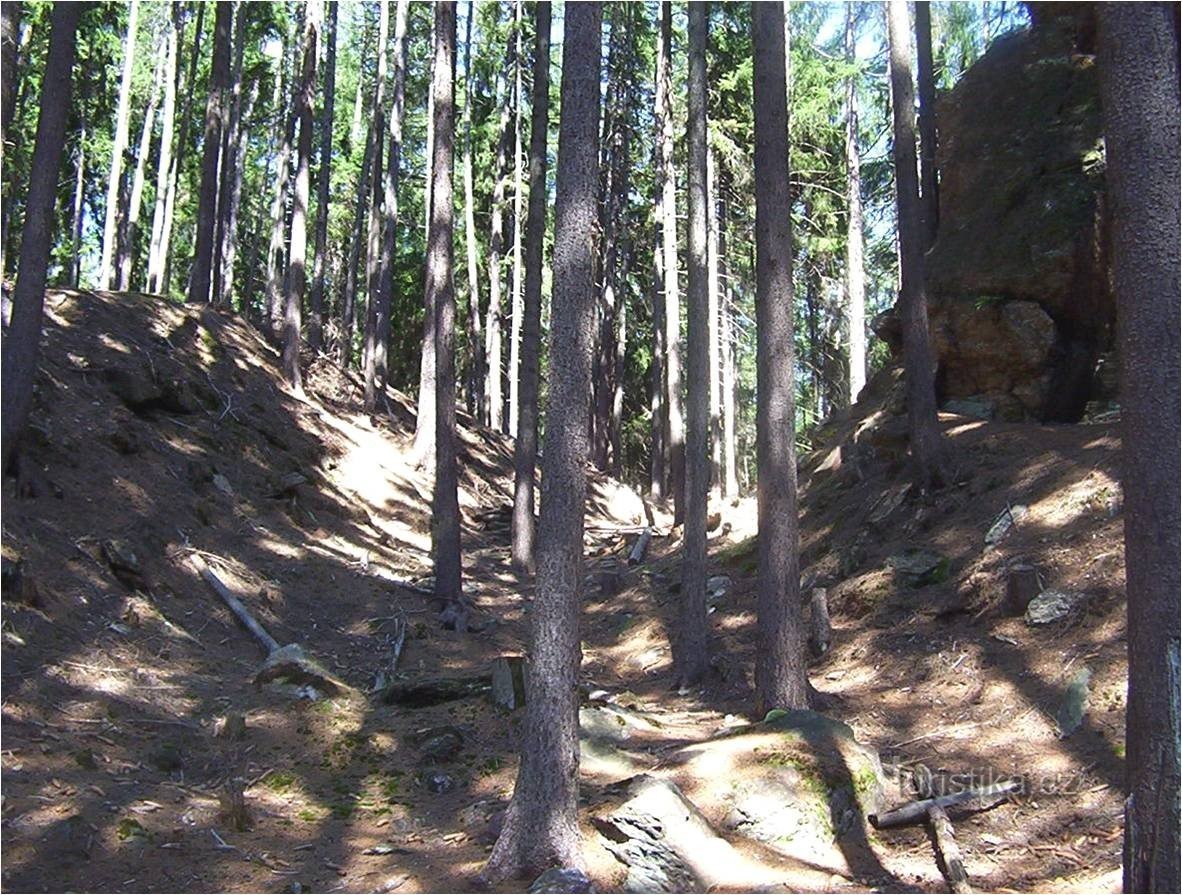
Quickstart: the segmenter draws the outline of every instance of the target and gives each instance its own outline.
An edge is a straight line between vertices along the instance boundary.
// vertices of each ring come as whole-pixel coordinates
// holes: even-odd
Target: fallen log
[[[944,809],[955,807],[961,810],[984,810],[993,806],[1020,790],[1023,784],[1021,780],[1014,780],[979,788],[972,788],[956,793],[912,801],[885,813],[868,815],[868,819],[873,826],[880,829],[906,825],[927,819],[930,809],[935,806]]]
[[[190,557],[194,567],[202,578],[230,610],[237,619],[267,652],[266,658],[254,677],[255,684],[263,684],[280,678],[300,685],[311,685],[323,693],[331,695],[348,690],[347,685],[330,674],[317,663],[306,655],[302,647],[296,643],[281,646],[250,613],[243,604],[208,566],[200,555],[194,554]]]
[[[653,533],[651,527],[645,527],[638,537],[629,555],[628,560],[628,565],[637,565],[643,561],[652,538]]]
[[[934,804],[927,813],[939,859],[942,864],[945,877],[952,892],[964,895],[973,891],[970,885],[959,847],[956,841],[953,825],[944,808]]]
[[[253,617],[245,607],[229,589],[208,566],[200,555],[193,554],[190,561],[203,579],[253,637],[261,644],[268,655],[280,649],[280,645]]]
[[[492,688],[491,674],[473,678],[446,678],[415,681],[397,682],[389,684],[382,693],[381,701],[388,704],[397,704],[412,708],[420,708],[488,693]]]

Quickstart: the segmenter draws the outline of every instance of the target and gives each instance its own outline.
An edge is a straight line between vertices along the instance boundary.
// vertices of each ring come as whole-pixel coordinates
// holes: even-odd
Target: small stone
[[[84,748],[77,750],[74,754],[74,759],[76,764],[80,767],[86,770],[97,770],[97,761],[92,751]]]
[[[42,604],[40,592],[28,570],[21,555],[6,543],[3,547],[3,555],[0,561],[0,592],[4,601],[13,601],[36,607]]]
[[[1068,687],[1064,700],[1056,716],[1061,738],[1069,736],[1079,728],[1085,715],[1090,694],[1090,682],[1092,673],[1089,668],[1083,667],[1073,678],[1071,683]]]
[[[903,551],[888,558],[888,564],[894,568],[897,576],[914,587],[922,587],[926,585],[940,583],[947,579],[949,572],[949,560],[933,550],[925,548],[907,548]]]
[[[985,543],[990,545],[998,543],[1007,536],[1014,526],[1028,514],[1028,508],[1024,505],[1019,505],[1008,506],[996,517],[985,535]]]
[[[220,473],[215,473],[212,477],[212,482],[215,487],[224,494],[228,496],[233,496],[233,489],[228,479]]]
[[[946,412],[981,420],[992,420],[996,414],[996,406],[994,402],[982,397],[965,398],[948,400],[941,409]]]
[[[590,893],[595,891],[592,881],[585,873],[575,868],[553,868],[541,874],[530,886],[527,891],[531,893]]]
[[[1086,597],[1082,594],[1055,590],[1048,590],[1042,592],[1030,602],[1025,613],[1025,621],[1027,625],[1036,626],[1051,624],[1071,615],[1081,608],[1086,601]]]
[[[716,575],[707,579],[706,586],[707,591],[713,595],[720,596],[724,594],[731,584],[731,580],[729,576],[725,575]]]
[[[133,547],[126,541],[119,539],[110,539],[102,542],[101,548],[104,557],[114,571],[123,571],[142,575],[142,567],[141,562]]]
[[[425,772],[422,779],[425,786],[430,792],[437,794],[445,794],[450,792],[456,788],[456,779],[449,774],[443,771],[436,769],[431,769]]]
[[[448,726],[430,729],[421,735],[420,755],[425,761],[432,764],[447,762],[455,758],[464,745],[464,736],[458,728]]]

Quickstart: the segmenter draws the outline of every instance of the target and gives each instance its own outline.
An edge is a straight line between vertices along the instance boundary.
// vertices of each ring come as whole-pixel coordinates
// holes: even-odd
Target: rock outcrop
[[[970,400],[986,414],[1005,419],[1079,420],[1088,401],[1102,396],[1096,373],[1101,355],[1110,347],[1114,320],[1114,302],[1109,277],[1104,189],[1104,155],[1097,72],[1090,44],[1093,12],[1089,4],[1031,4],[1033,26],[1001,37],[937,104],[940,219],[937,239],[927,256],[928,294],[932,340],[939,364],[937,386],[941,402]],[[888,319],[878,327],[881,336],[897,344],[897,335]]]

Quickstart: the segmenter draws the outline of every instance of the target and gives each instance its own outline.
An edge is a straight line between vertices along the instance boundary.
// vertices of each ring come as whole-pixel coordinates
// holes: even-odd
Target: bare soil
[[[479,696],[418,709],[387,705],[368,691],[388,660],[394,618],[405,613],[410,630],[398,670],[408,679],[484,675],[497,655],[523,654],[532,584],[510,572],[507,529],[494,520],[511,495],[511,441],[460,419],[465,576],[481,631],[444,630],[434,601],[395,583],[430,575],[430,480],[412,459],[413,402],[390,391],[388,411],[371,418],[361,413],[359,384],[323,358],[311,362],[304,398],[284,389],[275,352],[248,325],[229,315],[115,293],[52,292],[30,444],[36,496],[19,498],[6,480],[2,541],[37,587],[39,606],[3,602],[3,888],[7,891],[473,891],[513,784],[520,716]],[[961,484],[929,498],[907,493],[893,512],[868,521],[907,480],[903,460],[886,449],[839,454],[891,401],[889,377],[823,435],[824,448],[802,459],[802,569],[829,593],[834,647],[810,669],[813,683],[828,699],[827,713],[845,721],[897,771],[899,801],[912,763],[946,774],[1027,775],[1032,792],[956,824],[970,879],[992,891],[1115,891],[1119,890],[1125,686],[1124,569],[1116,427],[1017,425],[942,417],[961,467]],[[667,627],[677,610],[678,540],[660,506],[650,559],[630,570],[623,563],[644,508],[634,491],[595,475],[588,513],[588,590],[584,614],[584,682],[646,712],[658,724],[628,745],[657,772],[667,751],[735,724],[750,710],[754,630],[754,502],[716,503],[722,521],[711,536],[711,572],[733,579],[711,615],[715,675],[700,692],[672,693]],[[916,827],[869,833],[860,849],[783,867],[771,890],[944,890],[926,832]],[[190,557],[198,550],[281,644],[299,642],[351,690],[316,701],[251,681],[264,655],[194,572]],[[1036,566],[1045,586],[1086,596],[1081,612],[1039,629],[1003,612],[1006,569],[1019,557]],[[918,588],[898,579],[887,560],[908,546],[934,549],[948,560],[936,582]],[[1089,705],[1079,730],[1062,737],[1056,718],[1068,687],[1085,666],[1091,672]],[[601,890],[618,887],[623,871],[586,824],[587,867]],[[430,763],[421,754],[424,733],[445,724],[463,736],[457,755]],[[1000,513],[1021,506],[1029,510],[995,546],[984,536]],[[217,736],[220,723],[234,713],[246,718],[242,739]],[[611,776],[587,767],[586,800],[592,803]],[[134,552],[138,570],[112,568],[111,549]],[[450,792],[431,791],[436,771],[451,775]],[[760,846],[739,843],[751,861],[769,863]],[[232,810],[238,786],[248,817]]]

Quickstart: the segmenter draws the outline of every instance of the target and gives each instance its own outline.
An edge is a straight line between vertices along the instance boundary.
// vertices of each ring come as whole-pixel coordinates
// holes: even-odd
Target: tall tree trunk
[[[915,23],[917,58],[917,78],[918,82],[921,184],[921,214],[923,233],[923,249],[925,253],[934,244],[938,228],[939,215],[938,178],[936,167],[937,135],[935,112],[936,96],[933,65],[930,2],[926,0],[918,0],[915,4]]]
[[[522,82],[523,57],[522,52],[522,15],[523,3],[519,0],[514,5],[515,24],[514,107],[514,195],[513,264],[508,378],[509,392],[507,431],[515,435],[518,429],[520,395],[519,390],[520,348],[524,310],[522,293],[524,270],[523,265],[522,242],[525,225],[523,218],[523,200],[522,137],[524,104]]]
[[[688,169],[687,290],[688,317],[687,340],[687,410],[685,518],[680,610],[678,614],[678,628],[673,637],[673,663],[678,686],[687,687],[699,683],[708,666],[708,627],[705,583],[706,573],[706,526],[709,479],[708,433],[709,419],[709,294],[707,244],[706,54],[708,39],[707,3],[693,3],[689,7],[688,122],[687,137]]]
[[[310,294],[308,338],[309,348],[318,353],[323,346],[323,331],[326,315],[324,293],[328,247],[327,242],[333,149],[333,132],[338,6],[337,0],[327,0],[326,55],[323,82],[324,97],[320,129],[320,152],[317,187],[317,216],[315,232],[313,278]]]
[[[39,353],[46,275],[53,238],[58,179],[64,152],[66,126],[70,111],[77,25],[84,7],[78,3],[53,3],[48,51],[42,80],[39,116],[26,197],[24,227],[12,303],[12,315],[0,361],[0,388],[3,410],[0,419],[1,469],[7,470],[19,451],[18,444],[25,431],[32,404]]]
[[[0,85],[0,160],[7,151],[7,142],[16,107],[17,84],[20,79],[18,68],[18,45],[23,6],[22,2],[11,2],[0,5],[0,65],[6,74]]]
[[[18,103],[18,96],[24,91],[17,86],[24,83],[20,62],[20,36],[23,2],[9,2],[0,5],[0,67],[6,74],[0,81],[0,167],[9,152],[9,139],[14,136],[10,131]],[[2,201],[0,201],[0,281],[6,272],[5,261],[5,249],[7,245],[11,186],[5,178]]]
[[[167,199],[172,184],[171,176],[177,88],[180,75],[179,56],[179,44],[183,31],[183,5],[177,4],[171,9],[173,22],[166,39],[166,74],[161,133],[159,146],[154,208],[148,256],[146,289],[150,292],[159,292],[163,285],[163,261],[161,254],[163,244]]]
[[[382,136],[386,121],[384,104],[387,75],[387,39],[389,27],[389,2],[381,0],[380,9],[377,76],[375,85],[374,102],[371,114],[376,133],[374,164],[372,175],[372,195],[369,216],[367,247],[367,304],[363,360],[364,406],[367,412],[372,413],[375,407],[377,390],[376,375],[377,355],[379,351],[378,324],[382,271],[382,245],[383,199],[385,186],[382,150],[385,144]]]
[[[503,396],[502,378],[504,374],[502,363],[502,261],[505,249],[504,213],[506,182],[508,175],[508,157],[512,135],[512,105],[508,97],[511,87],[506,74],[503,79],[505,96],[501,109],[491,211],[491,229],[489,253],[489,281],[490,297],[486,323],[486,339],[485,350],[488,366],[486,402],[487,425],[499,432],[503,426]],[[510,40],[505,71],[509,72],[514,64],[514,43]]]
[[[159,291],[169,294],[173,268],[170,247],[180,179],[185,155],[188,145],[188,136],[195,98],[198,65],[203,32],[206,3],[198,3],[192,52],[184,91],[185,103],[181,119],[181,127],[173,159],[166,205],[160,256],[161,284]]]
[[[660,7],[660,33],[657,48],[657,114],[661,124],[661,173],[662,189],[661,210],[664,254],[664,296],[666,329],[665,348],[665,400],[669,422],[669,435],[667,442],[669,451],[675,525],[684,521],[685,503],[685,431],[682,412],[681,379],[680,313],[676,221],[676,183],[673,156],[674,149],[671,86],[671,56],[672,10],[670,1],[662,0]]]
[[[719,330],[721,374],[722,435],[723,455],[723,494],[727,499],[737,497],[739,492],[737,473],[737,447],[735,421],[735,338],[732,301],[732,283],[731,268],[727,259],[728,207],[725,188],[720,186],[718,198],[718,240],[720,265],[722,269],[719,309]]]
[[[137,154],[130,197],[124,218],[126,222],[126,239],[118,242],[117,289],[123,291],[130,289],[131,276],[135,243],[142,202],[145,177],[157,106],[164,76],[164,57],[160,56],[155,67],[149,102],[145,112]]]
[[[453,175],[454,120],[454,61],[456,42],[456,4],[453,0],[435,5],[433,95],[434,133],[432,175],[432,216],[428,249],[426,289],[432,293],[430,303],[436,311],[435,339],[436,379],[436,456],[433,501],[433,554],[436,597],[448,603],[457,603],[462,600],[461,530],[459,507],[456,432],[455,344],[455,310],[453,242],[454,224]],[[400,8],[404,20],[406,0],[401,0]]]
[[[475,0],[469,0],[467,15],[465,53],[464,160],[463,158],[465,233],[468,285],[467,334],[469,349],[467,387],[468,412],[479,419],[485,388],[485,366],[482,327],[480,316],[478,260],[475,220],[474,179],[472,145],[472,26],[475,13]]]
[[[707,273],[709,308],[708,312],[709,330],[708,336],[709,356],[708,371],[709,387],[709,424],[710,490],[713,495],[720,495],[722,486],[722,458],[720,344],[719,313],[720,300],[719,261],[719,236],[717,198],[718,189],[714,154],[712,146],[707,141],[706,156]]]
[[[566,6],[555,215],[554,278],[546,448],[544,453],[538,553],[537,594],[530,613],[530,657],[521,759],[514,793],[485,872],[491,878],[521,877],[553,866],[578,867],[582,864],[578,827],[578,670],[581,659],[579,629],[586,485],[587,439],[594,302],[593,247],[588,235],[596,223],[595,199],[597,190],[601,5],[595,1]]]
[[[352,235],[342,285],[341,309],[342,313],[341,366],[346,369],[352,364],[353,340],[355,330],[357,285],[362,247],[365,241],[364,225],[367,218],[368,202],[372,192],[370,188],[370,175],[377,137],[372,121],[367,136],[362,166],[358,175]]]
[[[845,36],[844,40],[845,62],[851,69],[846,84],[845,154],[847,177],[846,299],[848,328],[849,398],[850,406],[856,402],[866,380],[865,292],[863,258],[863,210],[861,192],[860,157],[858,147],[857,77],[855,48],[857,36],[856,29],[856,6],[850,3],[846,8]]]
[[[312,149],[313,109],[317,61],[317,48],[322,10],[320,0],[310,0],[305,11],[302,72],[295,111],[299,122],[299,131],[290,243],[288,285],[286,298],[283,357],[284,370],[290,384],[297,393],[302,393],[300,362],[301,316],[306,280],[307,214],[310,192],[310,162]]]
[[[546,223],[546,181],[550,54],[551,8],[549,1],[535,4],[535,40],[529,150],[529,196],[526,241],[524,295],[518,415],[514,449],[514,505],[512,521],[511,561],[516,569],[532,573],[535,569],[534,556],[535,529],[534,510],[534,492],[538,429],[539,362],[541,333],[543,258]]]
[[[122,181],[122,166],[128,140],[131,91],[134,66],[139,0],[131,0],[128,13],[128,27],[124,45],[124,62],[117,109],[107,193],[104,228],[99,275],[99,289],[110,289],[114,280],[120,188]]]
[[[218,169],[227,87],[229,79],[231,19],[233,8],[229,0],[217,0],[216,9],[213,54],[205,122],[205,129],[194,256],[189,289],[188,302],[205,304],[210,298],[218,192]]]
[[[276,163],[274,193],[270,209],[271,231],[268,250],[267,273],[267,283],[264,314],[267,322],[266,327],[272,338],[278,340],[283,316],[284,286],[286,281],[284,259],[287,194],[291,184],[291,157],[297,119],[296,115],[298,100],[293,86],[289,107],[279,111],[279,125],[282,129],[277,135],[278,153]],[[293,59],[299,45],[293,43]],[[294,66],[290,84],[295,83]]]
[[[243,162],[247,150],[249,122],[259,90],[259,82],[253,81],[238,116],[239,122],[235,130],[235,138],[231,148],[232,176],[226,214],[226,232],[229,238],[225,240],[221,262],[221,290],[220,301],[223,306],[230,307],[233,290],[233,280],[238,248],[238,223],[240,215],[243,178]],[[244,281],[240,302],[240,311],[248,316],[249,289]],[[247,268],[245,280],[250,280],[252,268]]]
[[[911,69],[906,0],[887,0],[894,144],[901,282],[900,298],[904,344],[904,358],[911,451],[916,480],[922,490],[948,484],[950,472],[946,445],[937,421],[933,360],[928,331],[923,248],[916,165],[914,91]]]
[[[800,605],[795,451],[792,298],[792,246],[790,204],[784,7],[780,3],[753,4],[752,33],[754,56],[755,137],[756,265],[758,534],[756,693],[756,713],[760,715],[774,708],[795,709],[808,707],[804,630]]]
[[[75,185],[72,209],[72,244],[70,281],[75,289],[80,288],[82,235],[84,211],[85,185],[85,147],[87,139],[87,128],[85,118],[81,118],[76,148],[75,169]]]
[[[1179,888],[1180,732],[1179,680],[1180,500],[1178,469],[1180,464],[1179,279],[1180,208],[1179,57],[1178,10],[1176,4],[1104,4],[1100,8],[1099,39],[1101,90],[1108,156],[1107,179],[1112,204],[1113,254],[1121,376],[1125,550],[1127,579],[1129,684],[1126,720],[1128,795],[1125,808],[1124,892],[1173,892]]]
[[[213,275],[213,301],[224,307],[230,307],[233,286],[233,270],[237,236],[231,224],[231,205],[236,183],[240,181],[241,171],[238,161],[239,137],[243,115],[242,75],[245,46],[248,4],[241,1],[237,4],[232,42],[234,49],[234,58],[223,117],[226,124],[222,137],[221,160],[219,167],[219,191]]]
[[[664,295],[663,248],[659,227],[653,238],[653,258],[652,315],[653,349],[650,376],[651,452],[650,457],[650,496],[655,500],[662,500],[666,492],[667,461],[666,438],[668,419],[665,401],[665,337],[666,333]],[[655,141],[654,170],[659,168],[659,140]],[[659,204],[660,186],[658,182],[657,188]]]
[[[432,291],[424,289],[424,330],[420,363],[419,391],[416,412],[416,427],[412,450],[416,465],[421,468],[434,461],[436,452],[434,443],[436,430],[435,409],[436,382],[435,333],[436,316]],[[429,245],[433,182],[434,112],[434,71],[428,94],[428,131],[427,135],[424,208],[427,223],[425,241]]]
[[[385,390],[388,377],[387,359],[386,355],[390,332],[390,314],[394,285],[394,260],[397,237],[398,212],[397,189],[402,147],[402,119],[405,99],[406,35],[408,8],[408,0],[399,0],[397,7],[394,40],[394,95],[389,121],[389,153],[384,180],[384,192],[380,282],[375,311],[375,338],[373,358],[373,377],[369,387],[379,393]]]

